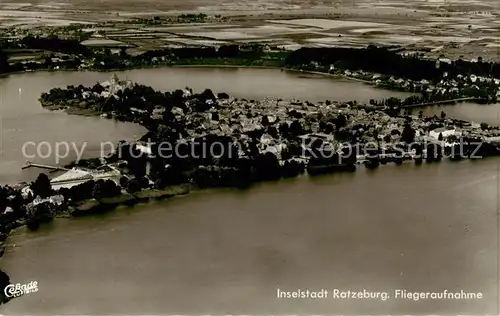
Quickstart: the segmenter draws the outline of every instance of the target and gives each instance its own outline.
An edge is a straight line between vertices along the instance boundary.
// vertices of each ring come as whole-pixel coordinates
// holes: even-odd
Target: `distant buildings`
[[[125,81],[120,81],[117,75],[115,73],[112,78],[108,81],[105,81],[99,84],[106,89],[106,90],[101,93],[101,96],[106,97],[108,97],[112,95],[117,95],[118,91],[122,91],[126,89],[127,88],[131,88],[133,87],[133,83],[129,80]]]

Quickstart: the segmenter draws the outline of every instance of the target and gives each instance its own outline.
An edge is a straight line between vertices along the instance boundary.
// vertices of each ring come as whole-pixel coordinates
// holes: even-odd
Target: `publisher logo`
[[[24,284],[19,283],[15,284],[9,284],[9,285],[5,287],[4,292],[5,296],[9,298],[13,298],[21,296],[27,294],[34,293],[38,291],[38,286],[37,281],[31,281],[31,282]]]

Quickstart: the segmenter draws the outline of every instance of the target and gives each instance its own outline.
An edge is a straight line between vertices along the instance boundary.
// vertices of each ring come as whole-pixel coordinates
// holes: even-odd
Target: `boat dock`
[[[54,171],[69,171],[69,169],[63,167],[57,166],[53,166],[41,164],[34,163],[28,160],[22,168],[23,170],[32,167],[46,169]]]

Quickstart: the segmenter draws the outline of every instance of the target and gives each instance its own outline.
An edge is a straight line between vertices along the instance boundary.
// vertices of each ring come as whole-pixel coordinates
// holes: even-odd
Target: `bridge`
[[[465,98],[460,98],[448,100],[430,102],[417,104],[403,105],[402,108],[414,108],[430,106],[444,104],[450,104],[458,102],[470,101],[474,101],[479,100],[479,98],[471,97],[467,97]]]

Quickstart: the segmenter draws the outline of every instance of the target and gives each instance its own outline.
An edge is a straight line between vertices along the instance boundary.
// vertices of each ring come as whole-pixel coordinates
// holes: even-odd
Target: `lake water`
[[[1,269],[8,273],[14,283],[38,280],[39,292],[19,298],[0,307],[0,312],[8,315],[103,314],[450,314],[498,314],[498,203],[500,159],[488,159],[483,161],[398,166],[387,165],[372,172],[360,167],[356,173],[328,175],[316,178],[306,177],[256,185],[247,190],[211,190],[161,202],[120,209],[104,216],[56,221],[35,234],[20,229],[8,241],[15,245],[1,261]],[[313,80],[281,71],[238,69],[152,69],[126,72],[126,78],[167,89],[188,85],[197,90],[206,87],[236,95],[258,98],[262,96],[295,97],[312,101],[343,98],[360,100],[392,95],[359,83],[333,81],[329,79]],[[276,290],[293,291],[299,289],[388,291],[390,300],[277,299]],[[109,74],[95,73],[38,73],[7,78],[34,84],[52,80],[45,85],[88,84],[108,78]],[[481,300],[439,300],[415,301],[394,299],[395,289],[424,292],[461,292],[482,292]],[[445,108],[449,116],[461,114],[462,118],[495,122],[498,106],[462,105]],[[92,133],[85,134],[99,143],[100,138]],[[42,112],[48,121],[55,114]]]

